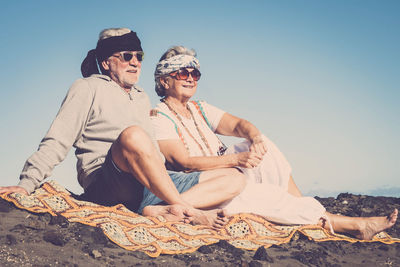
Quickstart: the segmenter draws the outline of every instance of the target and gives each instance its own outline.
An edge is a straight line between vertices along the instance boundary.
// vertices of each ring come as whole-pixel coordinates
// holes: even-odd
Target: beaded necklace
[[[176,116],[180,123],[189,135],[195,142],[198,145],[202,152],[204,156],[207,156],[206,152],[203,147],[200,143],[193,135],[183,121],[182,117],[172,108],[168,102],[163,99],[162,101],[175,116]],[[186,107],[189,111],[191,116],[191,119],[193,119],[196,129],[203,142],[207,148],[211,156],[212,155],[213,155],[211,148],[205,136],[201,130],[189,105],[187,103]],[[184,144],[188,152],[189,152],[189,148],[186,142],[184,140]]]

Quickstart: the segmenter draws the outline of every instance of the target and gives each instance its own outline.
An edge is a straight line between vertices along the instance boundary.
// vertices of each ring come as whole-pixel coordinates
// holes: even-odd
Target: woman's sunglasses
[[[198,81],[200,79],[201,75],[200,71],[196,69],[193,69],[193,70],[189,72],[186,68],[184,68],[174,72],[168,74],[177,80],[186,80],[189,78],[190,74],[194,81]]]
[[[120,52],[116,55],[112,55],[112,56],[117,57],[123,62],[127,62],[131,61],[133,57],[137,57],[136,58],[139,62],[143,61],[144,57],[144,52],[142,51],[134,51],[136,52],[128,51],[123,51],[125,52]]]

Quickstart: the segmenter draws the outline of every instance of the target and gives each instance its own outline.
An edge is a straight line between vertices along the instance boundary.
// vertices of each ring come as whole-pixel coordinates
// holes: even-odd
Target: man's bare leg
[[[244,187],[245,179],[243,175],[235,169],[229,169],[229,168],[204,172],[200,177],[200,183],[181,195],[179,193],[168,175],[163,162],[157,150],[149,137],[140,127],[132,126],[124,130],[111,148],[112,158],[115,164],[122,170],[130,173],[141,183],[158,197],[169,204],[178,204],[189,207],[209,208],[217,205],[238,195]],[[206,194],[207,198],[203,198]]]
[[[336,215],[326,212],[326,216],[327,216],[331,224],[334,231],[342,233],[346,233],[363,240],[371,240],[374,235],[391,227],[395,224],[398,216],[398,211],[396,208],[391,214],[387,216],[375,217],[351,217],[339,215]],[[329,224],[330,223],[323,222],[319,223],[326,229],[330,229]]]
[[[181,196],[167,173],[163,162],[157,150],[149,137],[140,127],[134,126],[125,129],[111,147],[112,158],[117,167],[123,171],[131,173],[135,178],[158,197],[173,206],[165,206],[162,208],[146,208],[147,215],[158,213],[163,213],[167,220],[171,221],[192,220],[196,223],[200,223],[203,221],[210,221],[217,220],[221,214],[217,217],[217,212],[204,212],[194,209],[191,203],[185,199],[192,199],[191,193],[186,193],[185,198]],[[206,186],[202,186],[195,189],[193,194],[203,198],[202,205],[208,205],[204,199],[209,199],[203,197],[211,190]],[[223,201],[228,197],[225,197],[219,201]],[[212,205],[217,201],[212,200]],[[213,179],[206,175],[209,179],[211,181]],[[237,188],[242,186],[238,183]],[[230,191],[234,191],[230,186]],[[237,194],[241,191],[237,189]],[[195,215],[192,219],[191,214]]]
[[[190,207],[190,204],[188,203],[181,197],[174,184],[168,175],[161,157],[160,157],[159,153],[148,135],[140,127],[132,126],[123,131],[111,147],[112,158],[117,167],[123,171],[131,173],[138,181],[146,187],[158,197],[166,202],[170,204],[178,204],[183,206]]]

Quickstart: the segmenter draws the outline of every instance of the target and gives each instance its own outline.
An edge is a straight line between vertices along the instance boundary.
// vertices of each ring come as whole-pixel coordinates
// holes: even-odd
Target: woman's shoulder
[[[165,104],[162,102],[158,103],[154,108],[153,107],[151,111],[155,114],[156,114],[156,112],[164,111]]]
[[[170,112],[166,105],[162,102],[159,102],[152,110],[151,108],[150,115],[151,119],[155,120],[157,119],[161,119],[170,118]]]

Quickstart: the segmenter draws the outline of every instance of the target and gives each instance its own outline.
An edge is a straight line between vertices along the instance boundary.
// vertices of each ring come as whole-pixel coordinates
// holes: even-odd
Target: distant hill
[[[348,193],[363,195],[377,196],[394,197],[400,197],[400,187],[380,187],[382,188],[378,188],[366,191],[348,191]],[[343,193],[343,191],[332,191],[323,189],[319,190],[318,189],[314,189],[305,193],[304,195],[309,196],[330,197],[336,197],[341,193]]]

